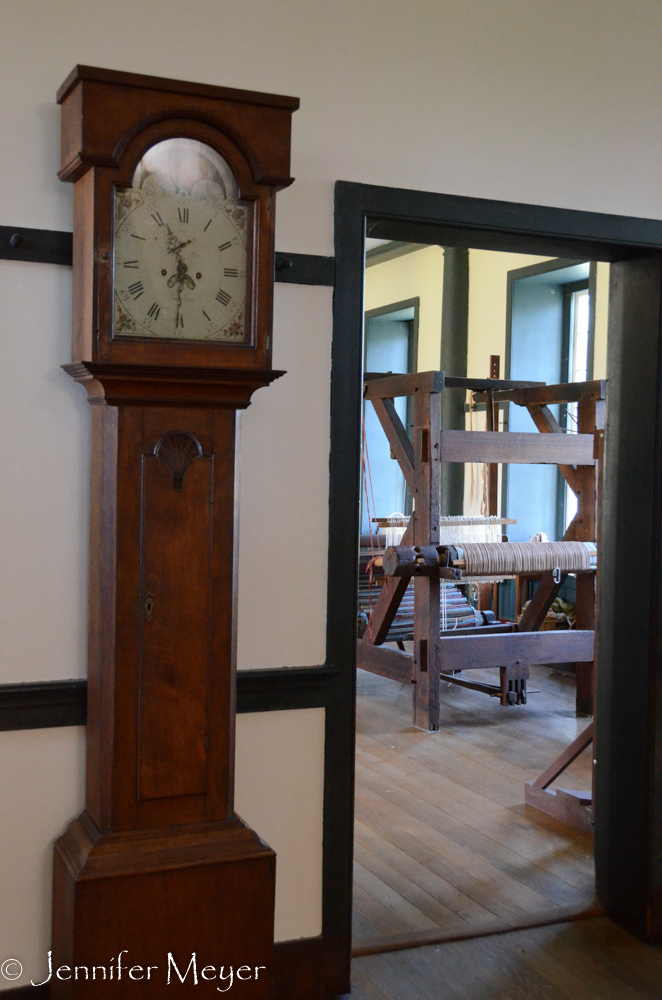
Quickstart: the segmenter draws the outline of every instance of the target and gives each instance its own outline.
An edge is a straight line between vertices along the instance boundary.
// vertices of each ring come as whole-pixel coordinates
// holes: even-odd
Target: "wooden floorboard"
[[[594,895],[592,838],[524,804],[524,784],[535,779],[589,722],[574,716],[574,680],[552,674],[549,668],[532,668],[531,686],[541,689],[525,706],[504,708],[487,696],[450,685],[442,685],[440,732],[426,733],[411,727],[411,688],[358,670],[355,859],[355,941],[371,941],[416,932],[433,933],[437,927],[449,930],[512,923],[565,907],[590,908]],[[591,777],[590,747],[562,777],[562,787],[589,788]],[[485,680],[495,680],[490,671],[472,671]],[[380,987],[388,993],[394,986],[382,981]]]
[[[587,921],[567,923],[398,952],[355,958],[352,963],[352,1000],[533,1000],[659,1000],[662,993],[662,950],[643,944],[601,916]]]

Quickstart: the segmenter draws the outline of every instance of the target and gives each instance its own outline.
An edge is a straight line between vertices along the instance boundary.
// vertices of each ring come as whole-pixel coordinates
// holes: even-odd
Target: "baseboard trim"
[[[320,936],[275,943],[274,949],[274,977],[273,1000],[333,1000],[350,992],[350,983],[348,977],[349,960],[348,951],[348,942]]]
[[[49,984],[35,986],[29,985],[2,991],[0,991],[0,998],[8,1000],[27,1000],[28,997],[31,1000],[48,1000],[50,993],[50,988]]]
[[[486,921],[472,925],[456,926],[444,929],[407,933],[372,939],[358,940],[354,942],[351,952],[352,957],[362,957],[375,954],[421,947],[428,945],[455,942],[472,938],[496,935],[521,930],[598,917],[604,915],[602,908],[597,904],[577,906],[562,907],[524,915],[515,921],[498,920]]]

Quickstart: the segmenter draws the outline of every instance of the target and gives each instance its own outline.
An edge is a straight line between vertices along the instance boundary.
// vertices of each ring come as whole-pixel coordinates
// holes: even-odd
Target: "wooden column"
[[[469,295],[469,253],[466,248],[454,247],[444,247],[444,257],[440,370],[463,378],[467,373],[468,317]],[[441,514],[462,514],[464,498],[464,464],[445,464],[441,484]],[[464,430],[467,424],[464,411],[465,391],[455,389],[444,393],[440,403],[441,426],[445,429]]]
[[[577,494],[578,504],[577,514],[570,527],[568,537],[578,541],[597,541],[597,478],[598,470],[596,466],[577,467],[576,476],[579,486]],[[578,574],[576,578],[576,629],[593,631],[596,627],[596,574]],[[594,712],[594,663],[575,663],[576,689],[576,712],[578,716],[592,716]],[[601,417],[604,412],[604,404],[588,400],[577,403],[578,429],[579,434],[593,434],[604,427],[603,423],[596,422],[596,409],[599,404]]]
[[[440,404],[441,394],[419,391],[414,394],[414,445],[415,507],[413,515],[413,545],[436,545],[439,541],[440,489],[440,449],[441,431]],[[439,729],[439,664],[437,650],[440,627],[440,582],[438,577],[416,577],[414,581],[414,663],[413,714],[414,726],[430,731]]]
[[[488,516],[498,516],[499,474],[499,464],[491,464],[487,466],[488,484]],[[499,403],[494,401],[494,392],[488,389],[486,407],[486,431],[499,431]],[[490,358],[490,379],[500,379],[500,356],[493,354]]]

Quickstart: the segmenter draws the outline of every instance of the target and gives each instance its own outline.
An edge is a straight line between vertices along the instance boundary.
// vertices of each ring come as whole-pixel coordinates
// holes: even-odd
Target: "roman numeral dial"
[[[179,181],[173,185],[177,193],[169,193],[153,184],[117,191],[114,260],[114,337],[212,341],[240,344],[247,343],[248,327],[246,310],[248,249],[252,218],[250,204],[220,198],[220,188],[209,181],[187,189]]]

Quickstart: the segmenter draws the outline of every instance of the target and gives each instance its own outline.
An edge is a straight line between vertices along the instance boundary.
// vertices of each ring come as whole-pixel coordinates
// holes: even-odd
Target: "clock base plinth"
[[[271,997],[275,876],[275,853],[238,818],[222,822],[116,833],[100,833],[86,812],[82,814],[56,843],[54,865],[53,938],[51,1000],[84,1000],[106,995],[114,1000],[163,997],[164,987],[183,999],[215,995],[229,986],[232,967],[231,996],[265,1000]],[[71,979],[60,978],[55,973],[65,965],[71,970]],[[118,957],[121,951],[121,971],[118,976]]]

